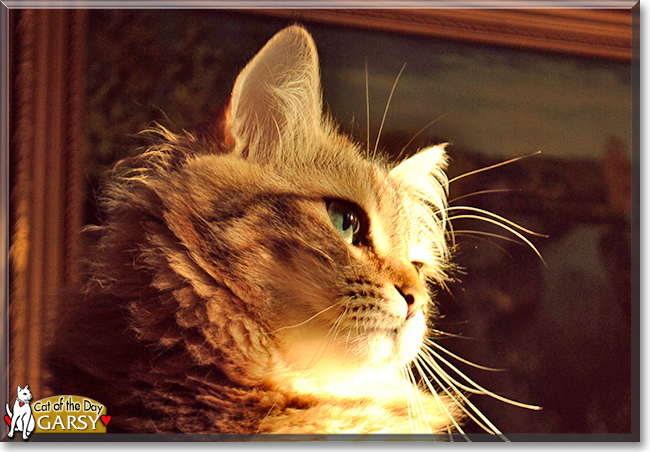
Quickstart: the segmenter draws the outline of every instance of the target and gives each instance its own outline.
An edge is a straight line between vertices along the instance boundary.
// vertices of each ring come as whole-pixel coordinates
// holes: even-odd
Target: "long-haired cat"
[[[364,158],[355,143],[338,132],[322,108],[318,60],[314,42],[305,30],[295,25],[278,33],[241,72],[234,87],[220,140],[210,134],[172,133],[160,127],[147,131],[152,143],[137,157],[120,163],[103,199],[108,221],[98,228],[101,238],[93,259],[91,280],[57,337],[52,353],[52,389],[61,394],[76,393],[102,401],[113,415],[113,431],[219,433],[443,433],[459,431],[467,399],[443,373],[432,383],[413,374],[434,374],[437,365],[428,353],[435,347],[427,332],[436,315],[434,287],[444,284],[449,266],[444,145],[426,149],[391,168]]]

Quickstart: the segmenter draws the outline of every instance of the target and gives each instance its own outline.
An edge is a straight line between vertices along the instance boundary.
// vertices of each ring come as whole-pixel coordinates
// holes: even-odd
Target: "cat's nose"
[[[419,285],[406,285],[401,287],[396,287],[401,296],[403,297],[407,305],[407,311],[406,320],[410,319],[416,315],[419,310],[425,306],[428,300],[428,296],[424,288]]]

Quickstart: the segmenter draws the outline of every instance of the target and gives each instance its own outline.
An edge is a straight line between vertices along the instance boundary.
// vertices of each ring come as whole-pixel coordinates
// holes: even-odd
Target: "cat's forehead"
[[[336,200],[344,200],[358,205],[367,215],[372,242],[381,254],[396,251],[408,238],[409,230],[408,217],[404,213],[404,194],[402,188],[389,173],[388,169],[363,157],[353,143],[338,140],[334,142],[315,143],[313,149],[303,149],[302,155],[310,155],[309,159],[296,159],[286,160],[281,164],[258,164],[234,155],[206,156],[189,164],[189,177],[183,185],[189,196],[203,200],[210,199],[211,203],[199,202],[204,207],[217,204],[232,205],[238,199],[248,205],[256,200],[267,203],[269,194],[277,198],[284,195],[292,199],[309,199],[326,202]]]
[[[370,215],[381,214],[398,214],[402,204],[402,199],[399,187],[385,168],[363,157],[357,149],[351,144],[344,149],[338,149],[336,153],[332,153],[332,149],[322,149],[322,158],[314,159],[311,165],[303,165],[298,167],[293,175],[297,184],[305,184],[313,187],[315,192],[320,192],[322,196],[329,198],[339,198],[356,203]]]

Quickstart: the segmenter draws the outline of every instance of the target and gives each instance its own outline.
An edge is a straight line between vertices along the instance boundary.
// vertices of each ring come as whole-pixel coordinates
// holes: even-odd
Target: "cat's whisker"
[[[467,392],[479,395],[488,395],[484,391],[473,388],[464,384],[460,382],[454,378],[440,366],[436,364],[436,373],[440,374],[444,373],[445,376],[450,385],[452,385],[457,388]],[[429,358],[433,359],[432,356],[429,355]]]
[[[277,404],[281,397],[281,395],[278,395],[274,402],[269,409],[266,414],[262,419],[255,433],[259,434],[265,421],[270,415]],[[299,374],[302,375],[302,374],[303,373]]]
[[[407,365],[405,366],[405,370],[409,378],[413,411],[414,418],[417,426],[418,432],[422,432],[422,420],[420,415],[418,412],[418,404],[421,400],[415,377],[412,372],[411,367]]]
[[[463,233],[456,232],[455,235],[458,236],[468,236],[475,240],[479,241],[484,242],[500,250],[504,254],[513,259],[514,259],[512,255],[503,247],[498,245],[492,241],[486,239],[481,237],[476,237],[479,235],[488,235],[488,233],[482,233],[477,230],[475,234],[474,231],[466,231]],[[490,234],[497,237],[517,244],[522,246],[522,243],[518,241],[504,237],[494,234]]]
[[[447,360],[439,354],[426,345],[423,345],[429,354],[432,360],[435,358],[447,366],[471,385],[476,389],[480,391],[484,394],[496,399],[502,401],[511,405],[536,411],[543,409],[539,406],[521,403],[499,395],[490,391],[479,385]]]
[[[305,367],[303,368],[303,372],[316,366],[323,357],[329,345],[333,341],[332,334],[336,327],[343,317],[347,311],[342,312],[332,325],[323,339],[314,353],[312,357]]]
[[[455,233],[456,236],[462,235],[467,236],[475,236],[479,235],[484,236],[491,237],[517,244],[522,246],[522,242],[497,234],[482,231],[466,230],[456,230]],[[489,243],[494,243],[487,240],[484,240]],[[477,239],[479,237],[473,237]]]
[[[406,366],[404,367],[407,377],[408,375],[409,389],[412,396],[413,404],[413,413],[417,422],[418,433],[422,431],[421,427],[422,421],[418,412],[418,407],[416,403],[419,395],[416,381],[410,366]]]
[[[409,384],[410,382],[406,374],[406,366],[401,364],[400,368],[400,372],[406,388],[406,393],[407,411],[409,422],[410,428],[412,433],[416,433],[413,425],[413,420],[411,412],[412,402],[411,393]]]
[[[369,156],[370,136],[370,110],[369,91],[368,72],[367,57],[365,60],[365,77],[366,99],[366,107],[367,129],[367,133],[366,152]]]
[[[466,177],[472,175],[502,166],[513,163],[517,161],[537,155],[541,154],[542,151],[539,151],[523,156],[518,157],[502,162],[472,171],[462,174],[453,178],[449,180],[449,184],[456,181]]]
[[[539,237],[548,238],[548,235],[542,234],[528,229],[504,217],[483,209],[469,206],[452,206],[447,208],[447,212],[468,211],[480,213],[496,219],[505,223],[521,231],[529,234],[535,236]],[[457,216],[450,216],[449,220],[457,219]]]
[[[419,355],[420,361],[424,367],[430,371],[430,375],[449,397],[453,399],[461,410],[481,428],[488,433],[493,434],[502,435],[500,431],[492,424],[489,421],[464,395],[461,391],[452,384],[447,377],[447,374],[429,357],[425,355]],[[455,394],[454,396],[442,383],[438,377],[444,381]],[[508,441],[506,437],[502,437],[503,441]],[[481,418],[480,421],[474,414]]]
[[[359,322],[358,315],[355,319],[354,329],[355,333],[355,335],[353,341],[357,345],[359,340],[360,335]],[[358,353],[356,355],[356,361],[360,369],[362,366],[361,359]]]
[[[479,395],[487,395],[484,391],[478,390],[470,387],[460,382],[446,373],[446,378],[449,382],[451,384],[457,388],[467,392]]]
[[[418,401],[422,415],[424,419],[426,429],[428,433],[432,433],[426,412],[426,411],[422,402],[421,394],[417,387],[416,380],[411,369],[410,365],[407,369],[411,377],[411,379],[416,390],[414,391]],[[419,368],[417,369],[421,377],[424,378],[426,377],[422,374]]]
[[[288,326],[281,327],[275,330],[269,332],[268,334],[273,334],[283,330],[288,329],[295,328],[303,325],[307,323],[315,318],[320,315],[337,306],[339,305],[337,304],[333,304],[328,307],[318,312],[306,320],[297,324]]]
[[[347,356],[350,349],[349,345],[349,341],[352,329],[348,328],[348,333],[346,337],[345,346],[345,350],[343,358],[345,359]]]
[[[400,77],[406,66],[406,62],[402,67],[397,76],[391,90],[385,109],[382,120],[380,126],[375,145],[372,158],[375,159],[378,147],[378,146],[383,128],[387,114],[392,98],[394,92]]]
[[[333,336],[331,340],[331,342],[335,342],[338,336],[338,335],[342,328],[342,322],[339,320],[342,320],[345,315],[348,312],[347,307],[347,305],[344,311],[341,315],[340,317],[337,325],[335,325]]]
[[[484,190],[466,194],[454,198],[449,200],[448,203],[451,204],[462,199],[474,196],[486,194],[501,193],[505,193],[520,192],[522,189],[492,189],[488,190]]]
[[[485,431],[492,434],[498,432],[498,429],[489,427],[475,417],[473,411],[480,415],[480,411],[472,404],[463,395],[450,379],[448,374],[428,355],[422,353],[417,356],[424,369],[436,382],[443,390],[469,418],[473,420]]]
[[[348,330],[347,335],[345,341],[345,350],[343,358],[345,359],[350,349],[349,346],[349,342],[352,330],[349,326],[347,329]],[[348,297],[347,301],[346,299],[345,312],[347,312],[349,308],[350,299]]]
[[[415,139],[418,136],[427,129],[441,120],[456,110],[457,109],[453,109],[438,117],[430,122],[413,135],[413,136],[401,150],[396,160],[400,159],[404,152],[408,147]]]
[[[474,219],[483,221],[491,223],[508,231],[519,238],[529,246],[541,260],[546,267],[547,265],[541,254],[537,248],[524,236],[520,233],[514,229],[504,224],[494,220],[490,218],[482,217],[477,215],[461,214],[450,217],[450,221],[460,219]]]
[[[480,365],[465,359],[455,354],[438,344],[434,341],[426,338],[424,340],[425,343],[435,347],[450,356],[466,364],[479,369],[489,371],[502,372],[507,371],[507,369],[497,368],[493,368],[485,366]]]
[[[420,419],[417,411],[417,407],[415,401],[415,392],[417,391],[416,386],[415,379],[408,365],[404,365],[404,373],[406,377],[407,387],[408,393],[413,411],[413,420],[419,424]],[[415,430],[412,426],[412,432],[415,433],[420,432],[420,427],[421,426],[417,425]]]
[[[428,378],[423,378],[426,385],[439,402],[440,406],[451,421],[457,431],[469,442],[471,442],[471,440],[466,434],[442,400],[439,394],[432,385]],[[440,381],[434,373],[429,374],[449,397],[453,401],[463,410],[466,410],[449,391],[442,385]],[[425,365],[420,354],[418,354],[413,362],[414,365],[419,368],[421,372],[424,372],[419,364],[421,363]]]
[[[427,374],[421,365],[417,362],[419,358],[416,356],[413,364],[421,378],[421,379],[429,389],[439,407],[452,422],[447,424],[446,431],[449,436],[451,441],[453,441],[453,437],[451,431],[451,426],[454,425],[458,432],[464,435],[464,432],[460,425],[455,422],[455,417],[449,410],[447,404],[443,401],[441,396],[438,391],[435,390],[428,379]],[[456,400],[452,397],[449,398],[456,404]],[[466,436],[467,441],[472,442],[467,438]]]
[[[333,258],[323,251],[321,249],[317,248],[311,244],[305,239],[297,235],[293,238],[295,238],[301,241],[304,245],[313,250],[331,262],[336,262]]]
[[[329,344],[334,342],[336,339],[338,335],[339,329],[340,331],[341,322],[344,317],[347,313],[347,306],[344,310],[335,321],[329,331],[328,334],[330,336],[326,345],[325,350]],[[324,349],[323,354],[325,351]]]
[[[465,339],[470,340],[479,340],[476,338],[465,336],[458,334],[450,333],[437,329],[431,329],[430,332],[437,335],[453,338]]]

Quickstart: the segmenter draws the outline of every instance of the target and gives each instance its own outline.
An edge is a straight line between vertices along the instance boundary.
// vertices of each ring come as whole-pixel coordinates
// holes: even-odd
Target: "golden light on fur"
[[[527,244],[526,230],[488,212],[448,208],[445,145],[425,149],[389,170],[363,157],[357,145],[338,132],[330,119],[323,115],[318,60],[313,39],[301,27],[290,27],[277,34],[242,71],[235,84],[225,123],[225,142],[184,132],[177,135],[159,126],[147,132],[153,143],[137,157],[119,164],[105,195],[106,223],[96,229],[103,235],[92,263],[92,277],[76,315],[84,327],[62,334],[58,355],[76,356],[82,343],[96,352],[68,365],[95,382],[93,397],[128,415],[128,422],[114,424],[125,431],[253,433],[462,433],[463,418],[469,416],[491,433],[501,433],[466,399],[465,392],[475,392],[503,399],[475,384],[439,354],[426,320],[435,312],[429,291],[432,286],[444,286],[450,266],[450,217],[475,216],[497,223]],[[93,328],[114,333],[119,343],[108,346],[85,334]],[[70,369],[58,368],[59,375],[70,375]]]

